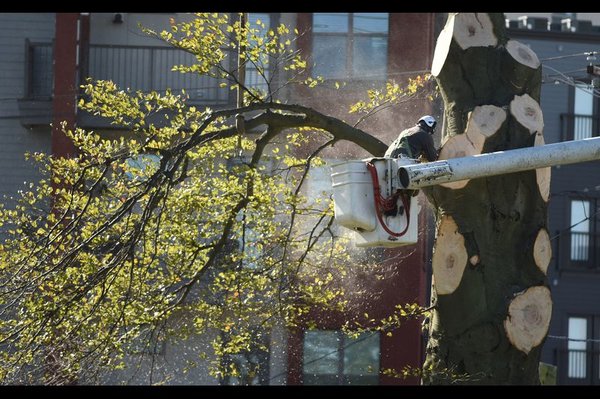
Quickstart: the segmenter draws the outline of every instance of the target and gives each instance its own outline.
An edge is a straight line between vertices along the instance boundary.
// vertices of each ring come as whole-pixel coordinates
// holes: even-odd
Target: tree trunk
[[[428,384],[539,384],[538,366],[550,319],[552,306],[546,272],[552,254],[547,229],[547,204],[551,169],[543,169],[450,183],[423,189],[436,209],[437,227],[433,258],[432,310],[423,383]],[[543,119],[540,107],[541,66],[535,53],[522,44],[506,37],[504,16],[500,14],[449,14],[448,20],[437,41],[432,68],[440,88],[445,107],[445,121],[440,158],[444,159],[543,144]],[[455,375],[468,374],[466,379],[451,378]]]

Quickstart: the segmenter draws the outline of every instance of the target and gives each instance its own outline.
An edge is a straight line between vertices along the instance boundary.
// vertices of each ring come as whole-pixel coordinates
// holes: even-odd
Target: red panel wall
[[[372,292],[378,292],[367,301],[362,298],[350,306],[352,310],[345,314],[340,314],[315,310],[312,316],[320,320],[319,327],[325,329],[337,329],[347,320],[360,319],[366,311],[373,318],[384,317],[392,313],[396,304],[413,303],[426,304],[428,291],[427,270],[430,254],[427,227],[432,214],[422,194],[421,200],[424,210],[420,215],[420,238],[417,244],[399,249],[380,250],[384,279],[372,283]],[[388,76],[400,82],[407,77],[430,70],[434,47],[434,13],[397,13],[390,15],[388,54]],[[421,365],[424,352],[420,321],[414,320],[405,323],[393,332],[392,337],[381,334],[381,369],[391,368],[400,371],[406,365],[417,367]],[[402,107],[396,107],[388,117],[373,120],[361,128],[390,144],[404,128],[414,125],[421,115],[434,114],[432,102],[424,100],[417,100]],[[299,90],[296,94],[303,103],[310,105],[323,112],[348,120],[347,110],[350,103],[358,100],[358,96],[365,91],[364,82],[349,82],[342,92],[325,87],[317,90]],[[302,384],[302,358],[303,330],[291,330],[288,341],[288,384]],[[308,32],[298,40],[303,54],[310,54],[312,39],[310,32],[313,14],[305,13],[297,15],[297,26],[300,32]],[[352,145],[336,144],[336,148],[323,156],[335,157],[341,155],[347,158],[359,159],[369,155]],[[380,384],[419,384],[418,378],[402,379],[380,376]]]
[[[67,128],[72,129],[75,125],[76,120],[77,76],[77,54],[79,13],[56,13],[56,26],[54,50],[54,85],[52,139],[52,153],[58,157],[68,157],[75,154],[75,149],[71,141],[66,137],[61,128],[61,122],[67,121]]]

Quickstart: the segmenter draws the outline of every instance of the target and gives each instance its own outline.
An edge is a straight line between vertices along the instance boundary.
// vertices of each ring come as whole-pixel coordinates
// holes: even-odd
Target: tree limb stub
[[[488,15],[483,13],[454,13],[449,15],[446,24],[437,39],[431,71],[433,76],[438,76],[442,69],[449,51],[452,39],[464,50],[471,47],[478,47],[497,46],[498,40],[494,33],[493,25]]]
[[[437,77],[442,70],[445,62],[448,55],[453,35],[454,20],[457,14],[449,14],[447,21],[443,29],[440,33],[437,39],[432,64],[431,72],[433,76]]]
[[[440,160],[470,156],[481,153],[475,147],[467,135],[468,134],[457,134],[457,135],[450,137],[444,144],[440,152],[439,157]],[[468,179],[446,183],[441,183],[440,186],[441,186],[453,189],[460,189],[466,186],[469,181],[471,181]]]
[[[547,269],[550,262],[552,256],[552,252],[551,243],[548,232],[545,228],[541,228],[538,232],[535,241],[533,249],[533,255],[535,263],[540,270],[545,274],[547,273]]]
[[[533,69],[537,69],[540,65],[540,62],[535,52],[527,46],[516,40],[509,40],[506,45],[506,49],[511,56],[519,63]]]
[[[522,94],[524,95],[514,97],[510,104],[510,112],[521,125],[528,129],[531,134],[538,132],[542,132],[544,127],[542,111],[537,101],[527,94]]]
[[[541,344],[546,335],[550,322],[552,310],[552,303],[550,290],[543,286],[529,287],[526,291],[519,294],[511,301],[508,311],[508,315],[504,322],[505,331],[511,344],[521,351],[527,354],[535,347]]]
[[[455,17],[454,34],[454,38],[458,45],[464,50],[473,47],[478,47],[497,46],[498,40],[494,33],[493,26],[489,16],[485,13],[460,13]]]
[[[550,193],[551,175],[551,167],[545,167],[536,169],[536,180],[539,192],[544,202],[548,202]],[[535,137],[534,146],[539,146],[545,144],[544,138],[542,133],[538,132]]]
[[[458,227],[451,215],[444,215],[441,220],[438,230],[436,245],[433,254],[432,261],[432,265],[435,282],[435,288],[438,295],[447,295],[453,293],[460,284],[468,258],[463,235],[458,231]]]
[[[482,153],[484,144],[486,139],[498,131],[506,119],[507,114],[502,108],[492,105],[476,106],[468,115],[467,126],[464,134],[460,134],[450,137],[444,144],[440,152],[439,159],[446,159],[470,156]],[[460,181],[440,184],[441,186],[453,189],[460,189],[466,186],[469,181],[468,179]]]
[[[506,119],[506,111],[498,106],[490,105],[482,105],[474,108],[469,114],[467,123],[466,134],[480,154],[482,152],[484,143],[486,138],[490,137],[498,131]]]

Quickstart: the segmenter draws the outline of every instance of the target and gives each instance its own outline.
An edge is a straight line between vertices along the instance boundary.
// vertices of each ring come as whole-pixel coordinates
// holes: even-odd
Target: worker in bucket
[[[420,118],[415,126],[404,130],[400,133],[398,137],[388,148],[384,156],[387,158],[397,158],[401,156],[417,159],[423,156],[427,161],[431,162],[437,160],[438,156],[438,152],[434,145],[433,136],[437,122],[435,118],[429,115]]]

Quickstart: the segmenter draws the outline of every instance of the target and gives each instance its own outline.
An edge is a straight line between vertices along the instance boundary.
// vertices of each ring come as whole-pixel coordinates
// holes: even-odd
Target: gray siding
[[[55,19],[54,13],[0,13],[0,71],[0,131],[0,201],[10,205],[10,201],[3,199],[4,195],[11,196],[23,187],[23,182],[35,181],[40,177],[33,165],[24,159],[24,152],[29,151],[50,151],[50,129],[28,129],[22,126],[18,117],[17,99],[24,97],[25,79],[25,42],[27,38],[33,42],[50,42],[54,39]]]
[[[122,13],[123,17],[123,23],[117,24],[112,22],[115,13],[92,13],[90,16],[90,44],[144,46],[167,46],[163,41],[151,37],[141,31],[139,24],[147,28],[153,29],[157,32],[164,30],[169,30],[169,22],[170,18],[174,18],[177,22],[193,20],[193,16],[185,13]]]

